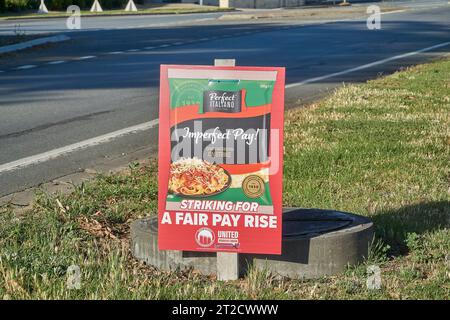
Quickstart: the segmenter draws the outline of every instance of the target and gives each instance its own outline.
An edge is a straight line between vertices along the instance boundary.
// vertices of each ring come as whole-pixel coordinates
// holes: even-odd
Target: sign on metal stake
[[[285,69],[280,67],[267,67],[235,66],[235,59],[216,59],[214,66],[188,65],[161,65],[160,94],[158,172],[158,250],[173,250],[207,252],[216,252],[216,267],[218,280],[237,280],[241,274],[240,261],[243,253],[262,254],[281,254],[283,131],[284,87]]]

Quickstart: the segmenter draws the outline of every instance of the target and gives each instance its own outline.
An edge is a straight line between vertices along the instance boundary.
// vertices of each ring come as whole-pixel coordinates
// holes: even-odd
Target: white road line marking
[[[174,45],[180,45],[184,44],[184,42],[175,42]]]
[[[84,56],[77,58],[77,60],[84,60],[96,58],[96,56]]]
[[[36,65],[22,65],[24,66],[17,67],[16,70],[24,70],[31,69],[36,67]]]
[[[126,128],[112,132],[76,143],[42,153],[24,158],[11,162],[0,165],[0,174],[6,172],[48,161],[66,154],[89,147],[95,146],[132,133],[148,130],[158,125],[158,119],[155,119],[148,122]]]
[[[339,76],[366,69],[393,61],[405,58],[416,55],[422,53],[430,51],[450,45],[450,42],[445,42],[429,47],[425,48],[415,51],[399,55],[394,56],[363,65],[348,69],[338,72],[318,77],[308,79],[300,82],[294,83],[289,84],[285,86],[286,89],[290,88],[320,81]]]
[[[49,65],[55,65],[64,63],[67,62],[63,60],[59,60],[57,61],[53,61],[46,63]]]
[[[382,15],[391,14],[405,12],[409,10],[406,9],[400,9],[402,10],[397,10],[386,12],[381,12],[380,14]]]
[[[143,48],[146,50],[151,50],[155,48],[156,47],[150,46],[148,47]]]
[[[161,48],[168,47],[171,45],[167,44],[164,44],[157,47]]]
[[[112,51],[114,52],[110,52],[107,54],[115,55],[125,53],[122,51]]]
[[[130,50],[126,50],[126,52],[137,52],[141,50],[138,49],[128,49]]]

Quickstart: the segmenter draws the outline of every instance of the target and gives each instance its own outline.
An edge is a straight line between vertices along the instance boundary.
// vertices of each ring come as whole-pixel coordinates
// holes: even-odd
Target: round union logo
[[[215,237],[214,233],[211,229],[207,228],[202,228],[198,230],[197,231],[195,235],[195,240],[198,245],[202,247],[209,247],[214,243]]]

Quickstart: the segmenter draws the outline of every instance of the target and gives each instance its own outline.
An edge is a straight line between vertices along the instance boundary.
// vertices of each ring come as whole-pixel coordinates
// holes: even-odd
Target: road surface
[[[307,24],[297,20],[269,21],[244,21],[198,20],[197,15],[191,15],[178,25],[174,25],[171,16],[146,18],[164,25],[134,28],[120,25],[111,30],[111,18],[103,31],[94,25],[90,31],[69,33],[73,40],[61,44],[0,59],[0,195],[5,195],[89,167],[95,167],[99,162],[143,149],[154,155],[157,149],[157,136],[159,64],[212,64],[214,58],[236,58],[239,65],[282,66],[287,67],[287,107],[297,106],[322,96],[330,90],[344,83],[362,82],[395,71],[402,67],[423,62],[450,52],[450,5],[443,1],[437,6],[395,11],[382,16],[382,30],[367,30],[365,17],[358,16],[342,21],[330,22],[328,18]],[[103,24],[101,17],[91,23]],[[6,29],[2,21],[0,29]]]

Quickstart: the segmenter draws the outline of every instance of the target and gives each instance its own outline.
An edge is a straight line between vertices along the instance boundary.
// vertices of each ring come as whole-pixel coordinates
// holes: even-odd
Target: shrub
[[[36,3],[35,2],[37,1],[23,0],[4,0],[5,5],[5,9],[4,9],[7,13],[8,11],[12,12],[15,12],[23,10],[32,9]]]
[[[49,10],[65,11],[69,5],[76,5],[83,9],[88,9],[93,5],[94,0],[46,0],[46,4]],[[127,1],[125,0],[99,0],[102,8],[107,10],[109,9],[124,8]]]

